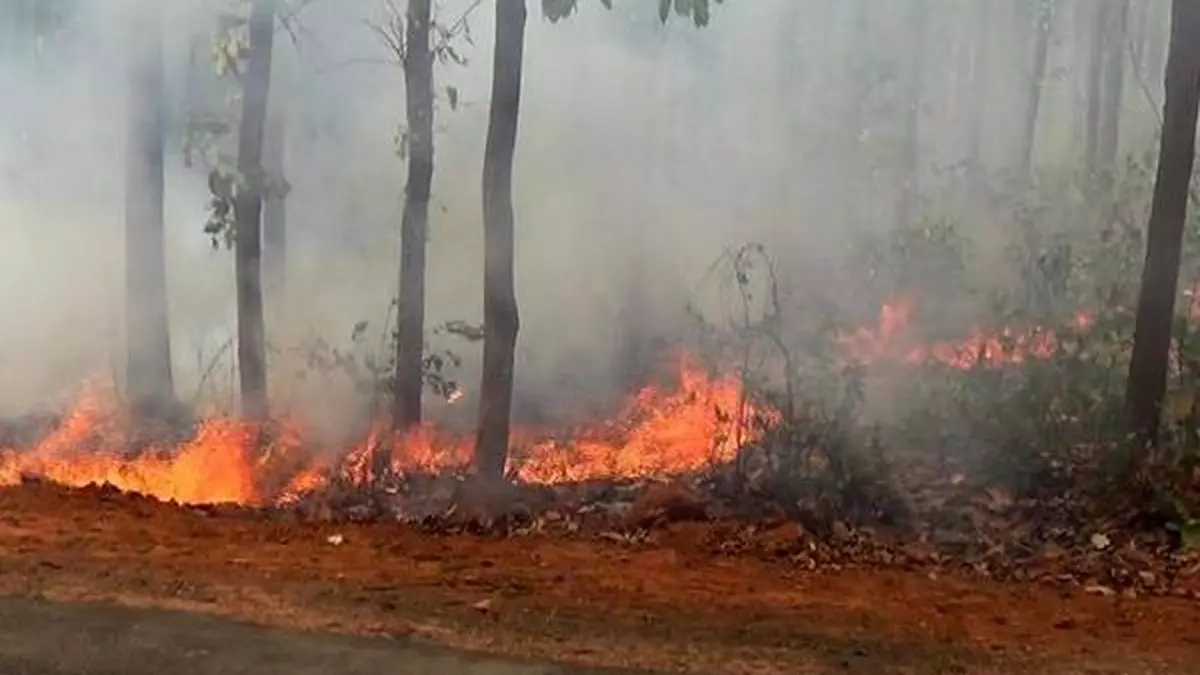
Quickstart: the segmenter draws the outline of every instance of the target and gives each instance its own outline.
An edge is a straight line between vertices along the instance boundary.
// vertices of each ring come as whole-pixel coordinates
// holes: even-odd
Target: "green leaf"
[[[577,0],[542,0],[543,15],[551,22],[557,22],[570,16],[577,9]]]
[[[1181,543],[1183,548],[1187,550],[1200,550],[1200,521],[1194,520],[1189,520],[1181,525]]]

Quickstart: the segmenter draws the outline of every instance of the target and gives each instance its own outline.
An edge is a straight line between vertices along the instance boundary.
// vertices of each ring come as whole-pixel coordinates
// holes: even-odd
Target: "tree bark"
[[[512,172],[519,115],[526,15],[525,0],[497,0],[492,90],[483,175],[483,212],[485,236],[484,309],[485,335],[476,450],[477,468],[481,475],[494,478],[502,477],[506,466],[509,441],[516,339],[519,331],[519,317],[514,285],[514,219],[512,199]]]
[[[262,216],[264,292],[274,321],[283,318],[286,285],[287,237],[286,125],[287,119],[285,107],[277,102],[268,114],[264,139],[264,172],[269,185],[264,197]]]
[[[1084,161],[1088,184],[1092,183],[1099,174],[1098,160],[1099,156],[1102,88],[1104,80],[1105,46],[1105,38],[1112,6],[1110,0],[1097,0],[1094,11],[1090,43],[1090,56],[1087,77],[1087,109],[1085,121],[1085,156]]]
[[[846,78],[848,91],[847,106],[843,119],[842,140],[845,155],[844,166],[846,185],[852,184],[856,181],[869,181],[869,168],[864,156],[862,139],[867,117],[869,98],[872,90],[871,75],[868,71],[871,66],[867,51],[871,39],[870,0],[853,0],[846,40],[849,46],[846,60],[849,70]],[[854,191],[846,190],[844,197],[842,217],[847,233],[861,227],[861,201],[854,195]]]
[[[917,216],[920,187],[921,161],[920,152],[920,123],[922,108],[922,95],[924,72],[926,27],[928,16],[927,0],[910,0],[907,35],[911,36],[909,61],[905,70],[903,124],[901,158],[902,175],[897,210],[897,220],[903,226],[913,225]]]
[[[395,431],[406,432],[420,424],[422,416],[423,367],[425,320],[426,255],[428,234],[428,216],[434,167],[433,110],[433,56],[430,43],[431,8],[432,0],[408,0],[404,67],[408,136],[408,171],[402,220],[397,319],[398,324],[394,378],[393,423]]]
[[[1033,156],[1041,107],[1042,94],[1048,59],[1049,46],[1056,14],[1055,0],[1038,0],[1036,15],[1036,40],[1033,66],[1030,74],[1026,113],[1024,122],[1020,166],[1022,175],[1027,181],[1032,178]]]
[[[968,168],[972,190],[972,199],[977,205],[983,194],[985,170],[982,151],[990,80],[990,50],[993,12],[991,0],[981,0],[974,9],[977,14],[977,22],[972,53],[971,77],[972,83],[968,130]]]
[[[1100,185],[1103,193],[1107,193],[1114,184],[1120,137],[1124,93],[1125,65],[1127,61],[1127,29],[1129,13],[1129,0],[1112,0],[1105,41],[1105,75],[1098,144],[1098,167],[1100,171]]]
[[[13,0],[10,4],[8,29],[11,35],[10,54],[11,63],[15,63],[18,68],[31,66],[34,61],[37,39],[36,0]]]
[[[1148,229],[1146,258],[1142,274],[1132,354],[1126,392],[1126,411],[1130,430],[1142,444],[1153,448],[1158,443],[1162,404],[1165,394],[1173,320],[1190,183],[1194,166],[1198,108],[1200,104],[1200,40],[1200,4],[1194,0],[1174,0],[1165,89],[1164,118],[1155,186]]]
[[[1139,79],[1146,78],[1146,59],[1148,40],[1148,24],[1151,2],[1141,2],[1135,7],[1130,8],[1132,26],[1129,31],[1131,37],[1129,48],[1131,59],[1131,67]]]
[[[1153,90],[1157,101],[1163,96],[1161,90],[1169,46],[1170,20],[1170,7],[1160,2],[1153,2],[1152,7],[1154,11],[1149,23],[1149,30],[1148,43],[1146,49],[1146,66],[1147,80],[1153,84]]]
[[[268,413],[266,371],[265,333],[262,286],[262,214],[265,174],[262,161],[269,92],[277,0],[253,0],[249,22],[249,53],[245,70],[242,74],[242,107],[238,140],[238,171],[241,179],[235,201],[235,272],[237,292],[238,340],[237,350],[243,418],[263,421]]]
[[[126,311],[127,348],[126,385],[132,413],[139,418],[160,417],[175,405],[171,363],[164,243],[164,153],[165,131],[163,53],[161,9],[156,1],[129,0],[131,30],[128,71],[125,205]]]

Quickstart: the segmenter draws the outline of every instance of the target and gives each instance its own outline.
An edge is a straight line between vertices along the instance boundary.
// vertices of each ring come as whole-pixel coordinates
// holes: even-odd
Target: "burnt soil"
[[[146,648],[146,639],[221,652],[222,672],[272,672],[253,668],[265,648],[313,666],[323,657],[346,663],[369,663],[423,644],[536,662],[688,673],[1200,673],[1200,606],[1195,599],[996,580],[922,568],[795,564],[795,559],[715,551],[711,543],[715,522],[668,523],[649,541],[599,536],[477,536],[423,531],[410,525],[306,522],[292,514],[183,508],[101,490],[70,491],[47,485],[29,484],[0,491],[0,596],[0,666],[31,673],[131,672],[119,659],[166,666],[154,656],[126,657],[122,640]],[[71,669],[73,661],[40,662],[27,651],[39,627],[53,622],[80,627],[70,640],[40,640],[47,654],[106,654],[116,665],[108,670]],[[180,611],[242,621],[287,632],[264,633],[262,628],[170,615],[122,615],[117,607]],[[130,639],[138,625],[155,625],[158,638]],[[462,658],[442,652],[424,652],[436,658]],[[776,536],[795,537],[782,525]]]

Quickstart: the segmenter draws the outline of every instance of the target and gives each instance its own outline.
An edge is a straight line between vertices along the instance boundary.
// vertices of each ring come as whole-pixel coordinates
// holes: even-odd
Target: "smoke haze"
[[[531,1],[515,179],[517,292],[522,317],[516,365],[518,414],[558,417],[605,403],[624,390],[622,341],[656,336],[678,342],[688,301],[716,314],[726,310],[705,274],[724,251],[748,241],[763,241],[793,284],[820,283],[857,234],[893,226],[895,182],[877,168],[898,153],[899,116],[878,111],[897,98],[897,68],[912,48],[902,1],[871,1],[864,34],[850,1],[732,0],[715,7],[711,24],[703,29],[677,18],[661,26],[652,3],[629,0],[610,12],[590,1],[568,20],[551,25]],[[5,116],[0,138],[0,368],[0,414],[16,414],[51,400],[90,376],[114,377],[123,364],[123,145],[125,85],[121,1],[85,0],[59,34],[44,39],[37,55],[4,55]],[[404,170],[395,141],[403,123],[404,75],[369,24],[387,20],[386,4],[377,0],[314,0],[278,39],[271,104],[285,110],[289,232],[287,294],[281,316],[267,315],[274,400],[332,428],[364,412],[348,383],[294,379],[315,339],[346,347],[354,324],[367,319],[369,341],[378,347],[395,289]],[[223,109],[222,88],[212,77],[213,8],[190,1],[170,3],[166,41],[171,132],[167,170],[168,277],[176,385],[186,399],[206,378],[209,403],[223,405],[234,381],[227,343],[235,331],[232,252],[213,248],[203,231],[208,193],[203,165],[184,166],[183,128],[194,107]],[[486,1],[467,18],[473,43],[454,41],[467,64],[437,67],[436,165],[429,241],[428,325],[480,320],[482,300],[481,172],[490,80],[492,6]],[[921,118],[922,192],[930,197],[957,184],[945,168],[963,160],[974,60],[969,44],[982,4],[934,0],[924,54],[928,73]],[[1030,49],[1005,38],[1013,3],[995,3],[983,157],[996,170],[1012,163]],[[1036,160],[1051,163],[1078,152],[1078,77],[1047,80]],[[466,360],[451,376],[474,392],[479,345],[435,335],[431,346],[454,349]],[[1061,72],[1081,52],[1072,20],[1056,29],[1049,73]],[[1135,83],[1128,102],[1135,113],[1127,144],[1144,144],[1155,128]],[[862,134],[844,129],[869,71],[873,79]],[[473,3],[447,0],[437,10],[443,24],[454,23]],[[434,413],[469,421],[475,406],[435,407]],[[1151,18],[1162,16],[1161,0],[1147,3]],[[455,88],[459,104],[451,109],[446,87]]]

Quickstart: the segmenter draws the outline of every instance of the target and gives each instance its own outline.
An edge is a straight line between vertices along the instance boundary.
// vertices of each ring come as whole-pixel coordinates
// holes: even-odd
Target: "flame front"
[[[861,328],[847,335],[839,336],[838,342],[846,355],[858,361],[867,363],[883,359],[897,360],[905,364],[939,363],[955,369],[964,370],[980,365],[996,365],[1020,363],[1030,359],[1048,359],[1054,355],[1059,346],[1059,340],[1054,331],[1041,328],[1018,329],[1008,328],[990,332],[974,327],[960,341],[937,341],[930,344],[913,344],[910,338],[912,319],[916,303],[914,297],[906,296],[882,306],[877,326]],[[1082,313],[1075,316],[1076,326],[1082,330],[1093,323],[1092,316]]]
[[[218,416],[201,422],[192,438],[175,446],[146,448],[130,456],[129,426],[103,390],[90,386],[59,426],[31,447],[0,449],[0,485],[14,485],[28,476],[73,487],[107,483],[119,489],[183,503],[230,503],[257,505],[291,502],[304,494],[320,491],[336,478],[364,484],[372,480],[377,452],[390,447],[390,469],[400,474],[468,471],[472,460],[472,441],[427,425],[401,437],[392,437],[380,426],[346,453],[324,453],[308,445],[297,425],[285,425],[268,433],[256,425]],[[612,421],[576,430],[565,439],[529,430],[516,430],[509,472],[519,481],[542,484],[591,480],[681,475],[732,459],[749,434],[734,421],[756,413],[748,404],[738,377],[712,376],[692,363],[680,360],[677,388],[646,387],[633,396]]]
[[[120,416],[98,388],[89,386],[58,428],[31,448],[0,449],[0,484],[15,484],[28,475],[73,487],[107,483],[119,489],[187,503],[207,503],[224,502],[253,503],[257,501],[254,467],[250,459],[258,434],[254,425],[227,419],[214,419],[203,422],[194,437],[176,447],[146,449],[133,458],[125,456],[121,449],[129,446]]]
[[[73,487],[101,484],[182,503],[286,504],[327,487],[334,479],[362,485],[374,480],[378,456],[385,451],[390,470],[398,475],[468,471],[473,459],[472,440],[426,425],[400,437],[380,425],[349,451],[331,452],[312,447],[297,424],[275,425],[269,433],[253,424],[217,416],[201,422],[192,438],[173,446],[144,448],[132,456],[129,426],[104,390],[91,385],[58,427],[31,447],[0,449],[0,485],[14,485],[29,476]],[[687,475],[733,461],[740,447],[752,440],[758,425],[746,425],[746,420],[768,418],[774,413],[749,401],[739,378],[729,375],[714,376],[686,359],[678,360],[677,387],[647,386],[632,396],[613,419],[559,435],[524,429],[515,429],[508,473],[520,482],[541,484]],[[909,364],[936,362],[958,369],[1018,362],[1031,358],[1049,358],[1057,348],[1056,334],[1047,330],[1005,330],[994,334],[972,329],[962,341],[919,344],[909,339],[915,300],[904,298],[883,306],[877,324],[837,338],[844,357],[866,363],[886,358]],[[1087,327],[1088,317],[1079,316],[1079,327]]]

